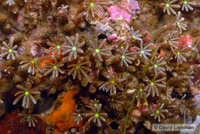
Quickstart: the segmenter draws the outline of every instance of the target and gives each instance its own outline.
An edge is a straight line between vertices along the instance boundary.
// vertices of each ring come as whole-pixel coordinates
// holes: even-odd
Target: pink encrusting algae
[[[119,7],[115,6],[110,6],[108,9],[108,13],[109,13],[112,19],[118,19],[116,18],[120,19],[124,19],[128,21],[132,20],[131,19],[131,15],[129,14],[128,13],[125,9],[120,9]]]

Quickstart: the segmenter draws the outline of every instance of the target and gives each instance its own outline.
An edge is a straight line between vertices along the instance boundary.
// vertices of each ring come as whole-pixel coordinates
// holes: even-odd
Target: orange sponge
[[[61,131],[65,131],[72,127],[80,127],[82,126],[82,122],[81,122],[77,125],[73,118],[75,116],[71,113],[75,113],[76,105],[75,101],[72,99],[74,98],[76,94],[75,91],[71,90],[69,91],[68,91],[65,95],[63,99],[62,105],[52,114],[49,120],[50,122],[54,123],[57,128]]]

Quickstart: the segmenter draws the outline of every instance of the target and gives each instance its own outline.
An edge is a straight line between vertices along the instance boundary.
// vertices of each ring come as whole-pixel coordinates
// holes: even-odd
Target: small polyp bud
[[[65,16],[66,16],[66,11],[63,9],[59,9],[58,11],[58,15],[62,17]]]
[[[17,14],[19,10],[19,7],[17,6],[13,6],[12,8],[12,12],[13,14]]]
[[[4,25],[4,24],[7,20],[7,16],[4,14],[0,14],[0,25]]]
[[[75,28],[75,24],[71,21],[65,25],[64,28],[65,33],[66,32],[70,32],[74,30]]]
[[[14,36],[14,42],[19,42],[22,38],[22,36],[20,32],[18,32],[12,35],[13,38]]]
[[[21,76],[18,74],[17,74],[13,77],[13,81],[17,83],[19,83],[23,82],[23,80],[22,76]]]
[[[88,90],[90,94],[95,94],[97,90],[96,87],[95,87],[92,85],[91,84]]]
[[[75,134],[77,132],[76,128],[72,128],[71,131],[72,134]]]
[[[3,31],[7,33],[10,33],[11,29],[11,25],[8,23],[3,26]]]
[[[50,90],[49,94],[55,94],[56,92],[57,91],[55,86],[53,86]]]
[[[87,25],[85,21],[81,21],[79,24],[79,28],[80,28],[84,29],[86,26]]]

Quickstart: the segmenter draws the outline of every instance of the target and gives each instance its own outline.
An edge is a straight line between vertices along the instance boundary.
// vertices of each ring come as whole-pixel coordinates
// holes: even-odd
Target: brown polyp
[[[86,87],[88,84],[88,78],[86,78],[84,77],[81,81],[81,85],[84,87]]]
[[[14,82],[19,83],[23,82],[24,81],[23,77],[18,74],[16,74],[15,76],[14,74],[13,80]]]
[[[11,25],[8,23],[3,26],[3,31],[7,33],[10,33],[11,29]]]
[[[16,15],[18,13],[19,9],[19,7],[15,5],[15,6],[12,7],[12,13]]]
[[[7,20],[7,16],[5,14],[1,13],[0,16],[0,26],[4,25]]]
[[[72,128],[71,131],[72,134],[75,134],[77,132],[76,128]]]
[[[65,28],[63,28],[65,32],[70,32],[74,30],[75,28],[75,23],[74,25],[73,21],[69,21],[64,27]]]
[[[19,32],[16,33],[12,35],[14,38],[14,42],[19,42],[22,38],[22,34]]]
[[[57,90],[56,91],[56,86],[54,86],[50,89],[50,93],[48,94],[55,94]]]
[[[79,28],[80,28],[84,29],[86,26],[87,25],[85,21],[81,21],[79,24]]]
[[[28,19],[23,19],[23,23],[24,25],[28,25],[30,23]]]
[[[97,90],[96,87],[95,87],[92,85],[91,84],[88,90],[90,94],[95,94]]]
[[[9,6],[5,3],[7,2],[5,0],[1,3],[2,7],[7,8]]]

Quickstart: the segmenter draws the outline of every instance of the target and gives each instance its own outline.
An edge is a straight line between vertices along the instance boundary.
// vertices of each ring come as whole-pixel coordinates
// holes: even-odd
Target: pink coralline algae
[[[159,57],[164,56],[165,56],[165,52],[163,51],[161,51]]]
[[[94,80],[98,78],[99,76],[99,72],[96,70],[95,70],[91,72],[89,76],[91,76],[92,80]]]
[[[112,67],[108,70],[112,75],[115,75],[116,73]]]
[[[144,113],[144,112],[148,111],[148,107],[146,105],[142,104],[143,105],[138,105],[137,108],[140,113]]]
[[[117,35],[115,34],[112,35],[107,37],[107,38],[109,42],[113,42],[114,41],[115,42],[117,38]]]
[[[191,47],[192,41],[191,37],[189,36],[191,35],[186,35],[182,37],[180,37],[178,41],[183,44],[183,47],[187,47],[185,46],[190,47]]]
[[[139,13],[140,10],[138,2],[134,0],[129,0],[128,5],[128,9],[130,13],[135,14],[139,14],[140,12]]]
[[[182,47],[191,47],[192,43],[192,39],[191,39],[190,35],[185,35],[181,37],[178,38],[180,39],[176,40],[180,43],[179,44],[175,44],[175,46],[179,47],[180,44],[182,44]]]
[[[110,6],[108,9],[108,13],[109,13],[112,19],[114,19],[121,18],[126,20],[130,22],[131,15],[129,14],[128,13],[125,9],[120,9],[119,7],[115,6]]]
[[[135,53],[137,52],[132,46],[129,50],[132,52],[136,52]]]

